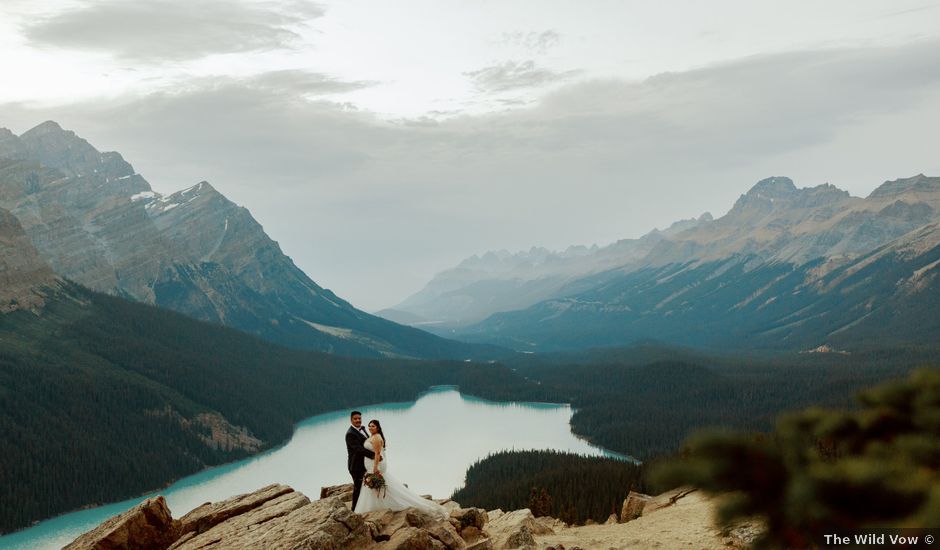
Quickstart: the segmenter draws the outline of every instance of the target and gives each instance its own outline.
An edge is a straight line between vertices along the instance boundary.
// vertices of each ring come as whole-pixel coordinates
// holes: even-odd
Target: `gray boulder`
[[[131,509],[109,519],[94,529],[80,536],[73,542],[65,546],[63,550],[133,550],[164,549],[179,537],[180,529],[180,522],[173,519],[163,496],[147,499]]]

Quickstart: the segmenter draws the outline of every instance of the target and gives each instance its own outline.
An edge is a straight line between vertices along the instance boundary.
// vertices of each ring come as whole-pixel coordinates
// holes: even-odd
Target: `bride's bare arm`
[[[382,459],[382,452],[384,449],[384,441],[380,435],[377,434],[371,437],[372,445],[375,454],[373,468],[373,473],[377,474],[379,471],[379,463]]]

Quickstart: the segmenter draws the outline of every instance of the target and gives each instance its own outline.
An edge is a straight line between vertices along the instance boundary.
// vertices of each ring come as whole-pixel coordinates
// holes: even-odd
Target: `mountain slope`
[[[38,253],[33,247],[18,221],[9,211],[0,208],[0,313],[6,313],[21,309],[33,309],[41,307],[45,302],[45,293],[58,285],[58,281],[50,267],[40,258]]]
[[[710,214],[705,213],[700,218],[676,222],[664,231],[654,230],[638,239],[625,239],[605,247],[572,246],[560,253],[534,247],[528,251],[512,254],[504,250],[468,258],[455,267],[436,275],[422,290],[395,307],[377,313],[389,319],[445,333],[450,329],[478,322],[495,313],[522,309],[544,300],[571,292],[568,285],[582,277],[616,268],[635,264],[645,258],[662,239],[711,220]]]
[[[799,190],[786,178],[765,179],[740,199],[726,216],[660,240],[642,263],[593,275],[569,283],[568,292],[522,310],[497,314],[474,326],[456,330],[458,336],[474,341],[496,342],[521,349],[560,349],[620,345],[644,339],[707,347],[808,349],[826,345],[857,348],[879,344],[924,344],[940,336],[940,321],[937,317],[940,266],[940,178],[916,177],[885,183],[864,200],[827,186]]]
[[[487,356],[493,351],[450,341],[364,313],[309,279],[265,232],[246,209],[233,204],[206,182],[165,197],[152,191],[149,184],[117,153],[101,153],[71,131],[66,131],[53,122],[46,122],[17,137],[7,130],[0,130],[0,206],[9,210],[19,219],[42,258],[60,275],[93,289],[178,311],[197,319],[221,323],[291,347],[365,356],[451,357],[456,358]]]

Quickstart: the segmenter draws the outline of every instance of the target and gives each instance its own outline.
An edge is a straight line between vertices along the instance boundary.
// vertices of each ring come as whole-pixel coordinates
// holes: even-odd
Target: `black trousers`
[[[354,511],[359,498],[365,472],[355,472],[357,473],[350,472],[353,480],[354,487],[352,501],[352,508]]]

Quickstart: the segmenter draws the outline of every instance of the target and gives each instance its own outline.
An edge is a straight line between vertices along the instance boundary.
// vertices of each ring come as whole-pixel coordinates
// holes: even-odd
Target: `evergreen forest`
[[[39,315],[23,310],[0,316],[0,477],[0,532],[8,532],[45,518],[82,507],[116,501],[162,487],[180,477],[278,445],[291,437],[294,423],[315,414],[364,404],[353,400],[368,394],[380,402],[412,400],[431,385],[456,384],[466,393],[486,398],[507,399],[514,395],[542,396],[538,387],[499,365],[467,363],[354,358],[282,348],[229,328],[193,320],[176,313],[93,292],[71,284],[50,300]],[[198,421],[201,415],[217,415],[257,440],[243,445],[223,445],[211,440],[209,426]]]

